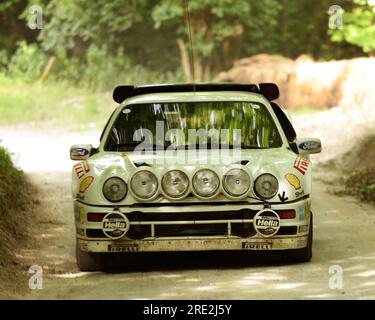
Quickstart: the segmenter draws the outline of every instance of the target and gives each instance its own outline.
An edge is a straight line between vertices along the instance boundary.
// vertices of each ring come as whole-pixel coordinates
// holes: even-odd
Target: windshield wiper
[[[142,151],[157,151],[170,149],[173,150],[212,150],[229,149],[233,149],[237,150],[242,149],[267,149],[266,147],[248,146],[244,146],[229,144],[201,144],[179,145],[164,145],[166,146],[155,144],[142,144]],[[133,151],[141,144],[129,143],[123,143],[121,144],[113,145],[111,149],[113,151]]]
[[[140,146],[141,143],[136,144],[134,143],[124,143],[120,144],[117,144],[112,147],[112,150],[115,151],[135,151],[133,150]],[[164,150],[165,148],[164,146],[155,144],[143,144],[142,142],[142,151],[160,150]]]
[[[228,144],[191,144],[189,145],[184,145],[176,146],[176,149],[181,149],[185,148],[185,150],[191,149],[195,150],[196,149],[205,149],[209,150],[214,149],[259,149],[263,147],[250,146],[246,147],[238,145]]]

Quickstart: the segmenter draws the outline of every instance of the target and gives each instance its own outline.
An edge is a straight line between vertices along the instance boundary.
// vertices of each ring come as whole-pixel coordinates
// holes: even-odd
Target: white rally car
[[[231,84],[178,84],[174,85],[122,86],[115,88],[113,96],[118,105],[104,129],[97,149],[90,145],[73,145],[70,150],[71,160],[81,160],[72,167],[72,184],[77,242],[76,246],[77,262],[80,270],[100,270],[105,268],[107,257],[114,253],[169,251],[228,250],[280,250],[289,261],[307,261],[311,259],[313,227],[311,208],[311,183],[312,165],[308,155],[322,151],[320,140],[313,138],[298,139],[285,111],[272,101],[280,95],[276,84],[264,83],[259,85]]]

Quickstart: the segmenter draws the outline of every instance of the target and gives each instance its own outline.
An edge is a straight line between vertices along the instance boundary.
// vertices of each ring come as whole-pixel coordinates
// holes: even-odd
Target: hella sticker
[[[280,218],[277,213],[269,209],[264,209],[260,211],[254,216],[253,222],[254,228],[257,232],[258,233],[265,237],[269,237],[274,235],[279,231],[280,227]]]
[[[122,237],[128,232],[130,225],[130,223],[127,217],[123,214],[119,212],[116,211],[108,213],[103,219],[102,224],[103,233],[109,238],[114,239],[118,239]]]

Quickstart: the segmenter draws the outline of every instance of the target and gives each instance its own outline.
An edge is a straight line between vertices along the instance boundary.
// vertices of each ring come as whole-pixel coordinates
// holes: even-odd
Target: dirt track
[[[314,253],[313,260],[307,264],[284,265],[279,264],[268,255],[252,257],[247,254],[194,254],[190,253],[168,254],[133,256],[127,261],[118,259],[111,264],[118,266],[107,273],[80,273],[75,265],[74,248],[75,243],[73,215],[70,194],[70,169],[71,163],[68,159],[68,149],[71,143],[95,143],[99,133],[94,131],[86,133],[67,133],[63,131],[47,131],[19,127],[15,128],[0,128],[0,138],[5,146],[15,153],[14,158],[40,189],[38,195],[40,204],[36,211],[34,230],[38,236],[37,247],[27,250],[20,250],[18,257],[27,270],[29,266],[35,264],[43,267],[44,279],[42,290],[27,290],[26,299],[53,298],[76,299],[82,298],[95,299],[282,299],[326,298],[343,299],[353,298],[375,299],[375,234],[373,230],[375,222],[375,211],[373,207],[361,204],[349,197],[337,197],[327,192],[331,187],[327,170],[316,166],[313,200],[314,224]],[[329,289],[329,268],[334,265],[339,265],[343,271],[343,289]]]

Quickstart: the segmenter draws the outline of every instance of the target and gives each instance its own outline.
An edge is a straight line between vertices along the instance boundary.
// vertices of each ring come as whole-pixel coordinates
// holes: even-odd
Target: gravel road
[[[106,273],[99,272],[91,273],[79,272],[75,264],[74,249],[75,244],[73,215],[70,194],[70,169],[72,164],[68,156],[69,146],[74,143],[96,143],[100,132],[94,130],[87,132],[66,132],[62,130],[37,129],[25,126],[0,127],[0,141],[13,152],[13,159],[39,188],[37,197],[41,203],[36,207],[34,228],[37,239],[35,248],[27,249],[20,248],[17,257],[25,267],[25,271],[32,265],[42,265],[44,274],[42,290],[29,290],[23,298],[32,299],[311,299],[375,299],[375,208],[349,197],[339,197],[330,193],[332,173],[326,167],[319,165],[319,160],[333,158],[328,148],[317,158],[313,158],[315,172],[313,186],[314,237],[313,258],[311,262],[300,264],[280,264],[276,257],[264,254],[254,256],[247,253],[231,253],[227,255],[216,253],[194,253],[154,254],[130,256],[128,260],[117,258],[111,262],[113,267]],[[296,123],[297,130],[304,135],[318,132],[316,118],[303,116]],[[323,133],[323,146],[328,133]],[[343,281],[341,286],[340,280],[341,271]],[[306,125],[309,120],[313,125]]]

